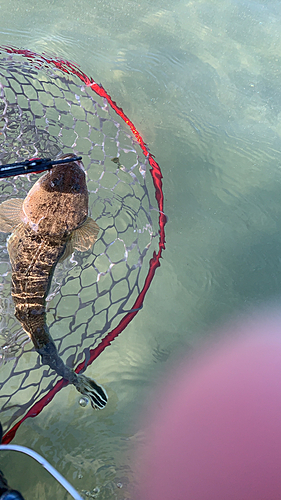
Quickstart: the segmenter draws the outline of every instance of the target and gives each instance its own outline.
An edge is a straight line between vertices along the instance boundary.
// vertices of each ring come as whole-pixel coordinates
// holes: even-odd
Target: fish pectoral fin
[[[87,217],[86,221],[81,225],[78,229],[74,230],[71,236],[66,245],[65,251],[59,260],[59,262],[63,262],[67,258],[76,250],[84,252],[91,248],[97,239],[97,236],[100,228],[97,224],[91,217]]]
[[[9,237],[7,241],[7,247],[11,264],[13,266],[17,258],[19,241],[22,239],[22,236],[24,232],[24,224],[21,222],[14,228],[13,232]]]
[[[4,201],[0,206],[0,231],[9,233],[13,231],[18,224],[22,223],[21,216],[20,218],[23,203],[23,199],[14,198],[9,200]]]
[[[72,233],[71,241],[74,249],[84,252],[92,247],[96,241],[100,229],[96,222],[90,217],[87,217],[86,221],[77,229]]]
[[[66,245],[64,252],[60,258],[58,262],[60,263],[62,262],[71,255],[74,251],[72,240],[71,238],[70,238]]]

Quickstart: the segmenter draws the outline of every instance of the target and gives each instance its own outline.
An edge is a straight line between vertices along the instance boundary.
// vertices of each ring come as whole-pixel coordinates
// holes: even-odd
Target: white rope
[[[49,462],[36,452],[28,448],[22,446],[16,445],[0,445],[0,451],[5,450],[16,451],[21,452],[30,456],[43,466],[69,493],[75,500],[83,500],[82,497],[78,493],[72,486],[53,466],[49,464]]]

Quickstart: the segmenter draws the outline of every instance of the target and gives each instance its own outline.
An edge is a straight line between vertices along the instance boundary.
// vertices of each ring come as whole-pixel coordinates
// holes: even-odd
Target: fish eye
[[[75,183],[73,186],[73,190],[75,191],[79,191],[80,189],[80,184],[79,183]]]
[[[51,182],[50,183],[51,187],[54,187],[59,185],[60,184],[60,180],[56,178],[54,180],[53,178]]]

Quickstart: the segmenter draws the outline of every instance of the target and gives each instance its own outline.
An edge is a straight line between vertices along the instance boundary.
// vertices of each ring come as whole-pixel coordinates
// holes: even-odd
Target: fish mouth
[[[85,171],[84,166],[82,162],[83,161],[77,160],[73,162],[78,166],[79,167],[80,167],[83,172]]]
[[[61,160],[62,159],[67,159],[71,160],[73,158],[77,157],[78,155],[71,153],[67,154],[65,154],[61,156],[60,155],[57,159]],[[84,172],[85,172],[84,166],[82,161],[81,160],[78,160],[71,162],[74,163]]]
[[[85,171],[84,168],[82,161],[78,160],[72,162],[77,165],[83,172]],[[71,159],[71,157],[68,158]]]

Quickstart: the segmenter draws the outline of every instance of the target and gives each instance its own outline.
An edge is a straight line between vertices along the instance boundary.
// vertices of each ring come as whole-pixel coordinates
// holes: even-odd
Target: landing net
[[[98,239],[92,249],[84,253],[77,252],[63,264],[57,266],[48,300],[47,323],[58,350],[67,365],[74,367],[77,373],[84,371],[93,361],[128,324],[142,307],[144,298],[158,266],[164,245],[164,228],[166,220],[163,210],[162,175],[160,169],[133,124],[102,87],[89,78],[75,65],[66,61],[40,56],[29,51],[3,47],[0,51],[0,165],[37,157],[55,158],[62,153],[72,152],[82,156],[86,172],[89,195],[89,212],[101,228]],[[6,433],[3,443],[10,442],[21,422],[30,416],[36,416],[67,382],[61,379],[51,370],[41,365],[40,359],[14,316],[14,306],[11,296],[11,271],[6,243],[7,235],[0,233],[0,406],[1,422]],[[0,203],[10,198],[24,198],[39,175],[32,174],[0,180]]]

